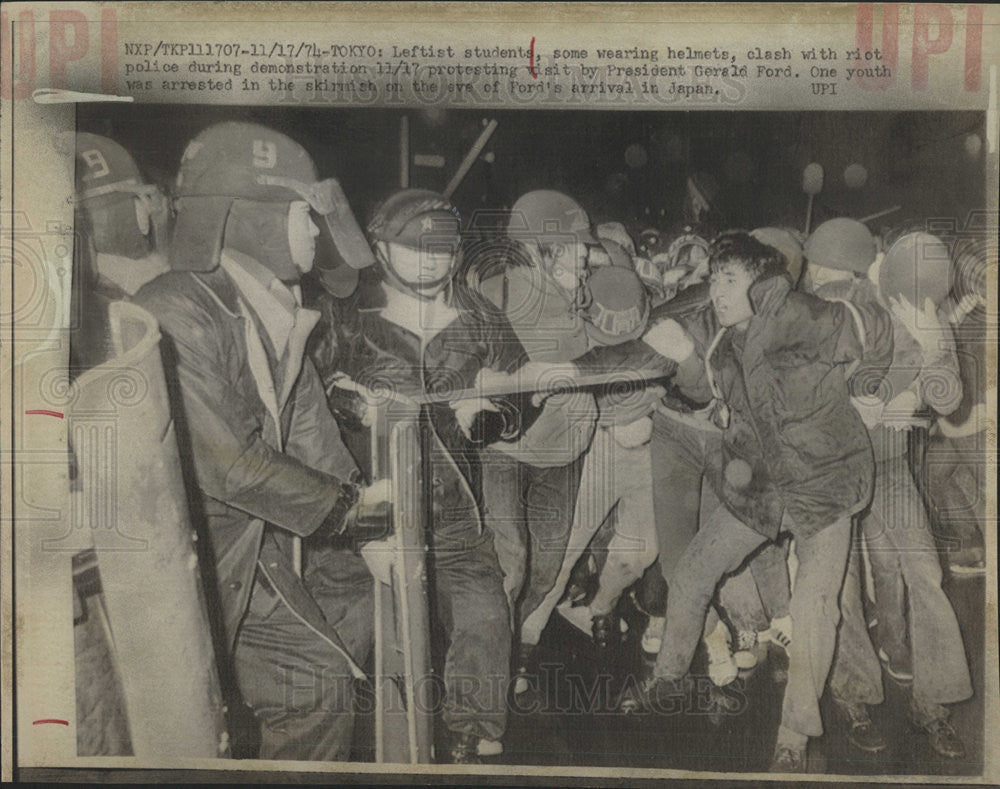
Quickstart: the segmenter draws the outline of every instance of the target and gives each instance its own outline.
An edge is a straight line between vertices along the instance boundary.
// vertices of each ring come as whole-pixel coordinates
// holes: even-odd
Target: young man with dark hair
[[[664,635],[652,678],[640,689],[645,704],[654,708],[676,693],[676,683],[686,675],[702,631],[705,614],[719,581],[770,540],[787,531],[795,537],[798,565],[790,609],[795,633],[790,650],[789,671],[772,770],[804,772],[808,737],[822,735],[819,701],[834,654],[840,610],[838,601],[851,541],[852,517],[867,505],[872,493],[873,459],[867,431],[850,402],[850,394],[875,387],[892,352],[889,316],[878,307],[851,307],[794,291],[781,254],[745,233],[723,234],[711,247],[711,302],[721,328],[704,355],[715,402],[715,418],[723,429],[720,488],[723,503],[695,535],[679,563],[669,597]]]

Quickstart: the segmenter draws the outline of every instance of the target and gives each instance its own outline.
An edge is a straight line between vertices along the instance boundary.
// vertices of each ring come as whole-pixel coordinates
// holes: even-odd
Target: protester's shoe
[[[850,703],[837,700],[836,704],[848,725],[848,741],[856,748],[871,753],[875,753],[885,750],[887,744],[885,740],[875,727],[871,719],[867,706],[861,703]]]
[[[789,654],[777,645],[771,644],[768,650],[768,661],[771,671],[771,677],[773,682],[779,685],[787,683],[788,679],[789,661]]]
[[[726,688],[710,684],[707,689],[707,697],[702,698],[699,691],[699,713],[706,714],[710,724],[717,727],[721,725],[728,717],[739,714],[744,708],[745,697],[742,693],[736,694],[729,693]]]
[[[940,717],[931,720],[921,727],[927,734],[932,748],[941,756],[951,759],[960,759],[966,756],[966,747],[946,717]]]
[[[513,691],[516,697],[526,693],[532,689],[531,676],[533,670],[535,645],[523,643],[519,645],[517,658],[514,668],[514,682]]]
[[[958,550],[948,553],[948,562],[951,575],[957,578],[963,578],[986,574],[985,550],[981,547],[975,547]]]
[[[641,646],[644,653],[651,655],[657,655],[661,649],[663,632],[665,625],[665,617],[650,616],[641,640]]]
[[[734,681],[738,675],[738,670],[730,651],[730,642],[731,638],[728,627],[720,621],[713,632],[703,639],[708,658],[708,672],[710,680],[717,686],[725,686]]]
[[[738,670],[748,670],[756,667],[760,659],[758,637],[757,631],[752,630],[740,630],[737,634],[735,647],[731,658]]]
[[[591,617],[591,628],[592,638],[596,646],[601,649],[606,649],[610,647],[619,645],[623,642],[624,637],[621,619],[615,612],[599,615]]]
[[[878,652],[878,656],[890,677],[900,683],[910,683],[913,679],[912,668],[900,662],[894,662],[883,648],[879,648]]]
[[[477,755],[481,757],[495,757],[503,754],[503,742],[496,740],[492,740],[484,738],[480,738],[477,744]]]
[[[768,642],[773,643],[780,647],[787,653],[790,648],[792,637],[792,621],[790,615],[778,618],[772,619],[768,630],[758,633],[758,640],[762,642]]]
[[[683,681],[653,676],[638,682],[627,682],[619,699],[617,707],[620,712],[627,714],[680,711],[686,693]]]
[[[479,738],[471,734],[467,734],[453,733],[447,755],[449,764],[482,764],[482,760],[478,752],[479,742]]]
[[[769,770],[772,773],[806,773],[807,752],[805,747],[790,745],[779,742],[776,746]]]

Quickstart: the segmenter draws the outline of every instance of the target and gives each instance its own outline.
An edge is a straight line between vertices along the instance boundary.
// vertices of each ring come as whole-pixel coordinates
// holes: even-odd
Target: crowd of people
[[[593,223],[581,203],[556,190],[531,190],[506,210],[502,226],[474,233],[452,200],[431,190],[408,188],[386,195],[361,231],[336,180],[320,180],[308,151],[280,132],[253,124],[229,121],[209,127],[188,143],[169,196],[145,182],[131,155],[111,139],[80,133],[76,138],[79,237],[74,285],[82,293],[70,364],[81,370],[107,359],[106,305],[115,299],[132,299],[158,320],[199,533],[209,541],[214,565],[204,578],[209,605],[218,613],[218,659],[260,724],[260,758],[338,760],[352,754],[356,685],[369,672],[373,638],[372,576],[391,553],[393,484],[373,474],[368,434],[387,398],[419,415],[425,475],[428,594],[444,638],[434,643],[443,678],[441,762],[474,763],[501,750],[512,698],[531,691],[537,646],[552,615],[564,616],[606,650],[624,639],[620,600],[629,594],[647,615],[648,674],[627,682],[618,702],[623,714],[672,710],[701,648],[711,681],[721,687],[763,660],[788,660],[772,770],[804,772],[808,740],[825,731],[819,702],[827,684],[855,747],[871,753],[887,748],[867,709],[881,702],[883,673],[910,688],[911,717],[940,756],[959,760],[966,748],[949,720],[950,706],[973,695],[962,634],[941,580],[986,572],[980,453],[986,392],[974,354],[956,347],[982,323],[985,248],[966,250],[959,267],[955,250],[917,227],[874,232],[853,218],[830,218],[807,235],[784,226],[741,230],[707,225],[711,207],[692,177],[681,230]]]

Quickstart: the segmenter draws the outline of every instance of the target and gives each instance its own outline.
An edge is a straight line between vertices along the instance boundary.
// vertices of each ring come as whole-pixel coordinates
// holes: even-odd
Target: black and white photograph
[[[29,215],[18,239],[17,196],[33,160],[15,158],[12,262],[33,260],[35,290],[16,285],[4,327],[33,350],[11,376],[13,568],[21,550],[37,557],[15,577],[14,618],[15,731],[62,736],[58,750],[19,750],[23,779],[92,780],[106,767],[134,780],[198,780],[217,768],[249,776],[373,781],[388,777],[647,782],[675,778],[983,781],[991,774],[996,720],[996,65],[983,107],[728,107],[695,101],[712,62],[738,82],[742,63],[793,81],[809,50],[769,49],[664,46],[597,56],[647,64],[606,66],[590,93],[610,92],[612,70],[641,92],[648,73],[678,99],[661,108],[593,101],[575,76],[573,106],[527,105],[511,97],[490,107],[427,101],[301,101],[303,87],[193,42],[117,62],[122,76],[190,81],[199,100],[126,100],[109,94],[35,91],[31,123],[7,122],[65,175],[64,225]],[[43,708],[19,674],[18,634],[61,655]],[[596,57],[594,48],[543,49],[532,36],[525,84]],[[462,47],[392,44],[399,72],[462,57]],[[205,100],[248,81],[271,82],[268,101]],[[335,55],[298,49],[272,61],[276,75]],[[954,40],[969,47],[973,11],[955,11]],[[818,73],[842,90],[833,61],[819,50]],[[67,488],[64,495],[30,480],[43,467]],[[944,21],[935,17],[926,52],[942,52]],[[90,24],[91,45],[107,55],[106,28]],[[335,90],[336,67],[307,90]],[[39,287],[59,293],[50,312]]]

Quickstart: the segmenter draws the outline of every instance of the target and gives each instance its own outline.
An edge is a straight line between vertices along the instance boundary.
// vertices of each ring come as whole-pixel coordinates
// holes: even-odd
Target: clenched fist
[[[655,323],[642,337],[642,340],[660,355],[679,363],[687,359],[694,351],[694,345],[690,338],[678,322],[669,318]]]

